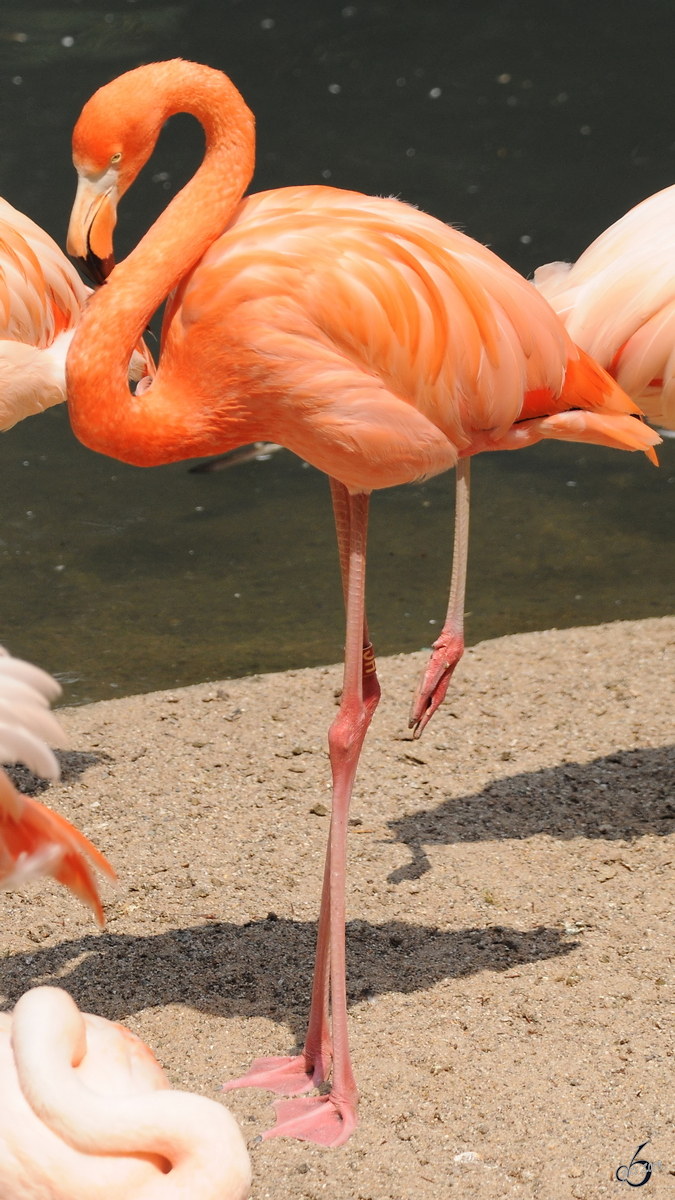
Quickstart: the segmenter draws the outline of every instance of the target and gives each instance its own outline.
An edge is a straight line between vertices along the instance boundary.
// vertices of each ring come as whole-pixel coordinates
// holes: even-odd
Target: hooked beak
[[[116,172],[108,171],[97,180],[79,174],[77,192],[70,218],[67,241],[67,249],[70,256],[76,260],[95,285],[103,284],[115,265],[113,246],[113,233],[117,216],[117,185]]]

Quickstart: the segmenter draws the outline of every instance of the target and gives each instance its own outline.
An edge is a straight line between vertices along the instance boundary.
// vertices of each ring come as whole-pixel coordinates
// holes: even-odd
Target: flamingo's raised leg
[[[226,1085],[227,1090],[239,1086],[260,1086],[287,1093],[303,1091],[324,1078],[331,1055],[333,1059],[333,1080],[330,1095],[276,1102],[277,1125],[263,1136],[291,1136],[332,1147],[345,1143],[357,1125],[358,1094],[350,1062],[347,1029],[345,941],[345,893],[346,847],[349,805],[361,748],[380,695],[364,618],[365,565],[368,495],[349,496],[342,484],[332,484],[343,577],[346,583],[347,629],[343,691],[340,708],[328,734],[333,781],[333,804],[322,902],[311,1013],[307,1041],[302,1055],[295,1059],[256,1061],[245,1077]],[[332,1051],[328,1025],[327,1004],[329,986],[331,999]]]
[[[331,931],[338,927],[342,948],[338,982],[345,1011],[340,1034],[344,1049],[340,1071],[336,1057],[334,1089],[329,1096],[280,1104],[277,1126],[264,1136],[293,1136],[335,1146],[347,1140],[356,1124],[357,1093],[350,1066],[346,1036],[346,998],[344,945],[344,873],[348,808],[361,745],[381,695],[373,651],[369,640],[364,606],[365,560],[368,496],[350,497],[345,486],[331,478],[331,486],[347,615],[347,644],[344,685],[340,711],[330,731],[329,739],[334,786],[331,832],[326,857],[309,1024],[305,1045],[301,1055],[256,1059],[246,1075],[223,1086],[225,1091],[244,1086],[262,1087],[284,1095],[296,1095],[322,1083],[328,1076],[333,1056],[328,1010],[332,963],[336,955],[331,955]],[[360,697],[347,698],[350,643],[350,594],[352,553],[358,561],[355,602],[360,608],[361,631],[360,668]],[[331,872],[333,838],[344,841],[339,857],[343,863],[342,871]],[[334,1030],[337,1018],[335,984],[332,988]],[[340,905],[341,916],[334,917],[336,903]],[[349,678],[354,671],[354,663],[349,664]],[[355,513],[357,528],[353,529]]]
[[[418,738],[444,699],[453,673],[464,652],[464,612],[468,549],[470,498],[470,457],[464,457],[457,462],[455,528],[452,572],[449,602],[445,623],[439,637],[433,644],[431,657],[412,703],[408,726],[413,729],[413,737]]]

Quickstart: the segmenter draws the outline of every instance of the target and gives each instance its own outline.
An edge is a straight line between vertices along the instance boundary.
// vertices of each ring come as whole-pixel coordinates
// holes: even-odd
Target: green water
[[[215,0],[182,4],[0,2],[0,193],[63,241],[74,188],[68,138],[80,108],[92,91],[120,71],[152,58],[184,55],[227,70],[257,115],[259,150],[254,190],[307,181],[402,196],[486,242],[525,274],[549,259],[575,257],[591,238],[632,204],[675,179],[672,66],[669,39],[672,2],[547,5],[519,2],[329,4],[322,0]],[[77,702],[236,674],[334,661],[342,654],[341,596],[327,482],[288,453],[212,475],[190,475],[185,464],[141,472],[82,449],[70,434],[65,411],[54,410],[20,425],[0,439],[0,637],[11,649],[62,675],[68,699]],[[467,631],[469,641],[516,631],[675,612],[675,559],[672,548],[675,443],[663,445],[659,472],[640,456],[560,444],[475,459]],[[450,564],[454,476],[374,496],[369,551],[369,603],[373,640],[380,653],[428,646],[443,618]],[[178,116],[167,127],[150,164],[121,206],[117,245],[122,256],[199,162],[201,139],[193,119]]]
[[[328,486],[325,477],[287,452],[213,475],[190,475],[183,464],[146,472],[92,455],[73,440],[64,410],[53,410],[40,420],[27,421],[13,433],[11,455],[4,449],[5,514],[0,524],[4,639],[16,651],[67,675],[69,698],[80,701],[226,676],[337,660],[342,652],[341,594]],[[468,641],[523,630],[675,612],[675,586],[670,545],[675,484],[675,446],[668,442],[658,472],[641,456],[551,444],[522,453],[485,455],[475,460],[467,625]],[[446,606],[455,480],[453,472],[421,486],[387,490],[373,496],[369,551],[369,606],[373,640],[380,653],[417,649],[430,643]]]

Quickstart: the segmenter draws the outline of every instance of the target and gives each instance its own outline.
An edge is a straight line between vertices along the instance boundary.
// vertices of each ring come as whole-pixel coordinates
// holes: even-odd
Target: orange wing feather
[[[103,910],[96,880],[88,860],[113,882],[117,879],[113,868],[88,839],[63,817],[33,799],[18,792],[4,771],[0,771],[0,887],[18,887],[37,875],[51,875],[93,910],[99,923],[104,924]]]
[[[43,875],[51,875],[93,909],[99,922],[103,923],[103,912],[92,865],[114,881],[116,873],[95,847],[66,820],[40,803],[18,791],[4,770],[0,769],[0,887],[20,887],[30,879]],[[44,739],[48,738],[52,744],[64,745],[64,734],[48,705],[60,695],[61,687],[50,675],[31,664],[13,657],[0,646],[0,761],[7,763],[20,761],[42,777],[59,779],[59,763]]]
[[[93,448],[144,466],[200,455],[221,454],[237,445],[269,440],[286,446],[356,491],[395,485],[445,470],[484,441],[496,446],[516,424],[577,408],[608,414],[604,423],[585,422],[582,441],[594,433],[611,444],[611,422],[632,409],[614,383],[582,359],[559,319],[533,287],[492,253],[460,232],[396,200],[385,200],[322,187],[287,188],[241,200],[224,231],[180,280],[166,303],[160,368],[151,388],[133,405],[99,403],[110,366],[89,352],[84,335],[68,360],[76,373],[93,371],[72,412],[76,434]],[[120,264],[84,319],[100,355],[100,332],[116,327],[115,298],[133,288],[135,302],[146,267]],[[158,242],[168,278],[179,255],[185,226],[177,219],[172,233],[170,211],[146,237],[132,257],[141,265],[146,260],[154,294],[159,295]],[[551,421],[536,435],[570,437],[577,424]],[[633,438],[636,449],[659,441],[636,420]],[[626,447],[627,429],[618,426],[615,446]]]
[[[242,396],[259,394],[266,375],[270,397],[292,392],[295,416],[284,406],[285,442],[305,400],[312,410],[319,403],[326,419],[331,402],[337,420],[346,419],[344,406],[369,391],[380,412],[385,391],[415,408],[463,452],[483,430],[496,441],[516,422],[579,408],[608,412],[640,412],[609,377],[575,346],[534,288],[486,249],[452,228],[402,204],[324,188],[289,188],[243,200],[229,226],[179,288],[168,308],[163,332],[169,368],[192,353],[208,374],[230,362]],[[254,425],[249,435],[284,440],[282,428]],[[216,347],[215,325],[224,331],[224,340]],[[269,399],[268,416],[273,422],[276,399]],[[311,459],[311,448],[303,442],[302,452]],[[394,481],[382,473],[380,487]],[[616,442],[625,445],[625,429]]]

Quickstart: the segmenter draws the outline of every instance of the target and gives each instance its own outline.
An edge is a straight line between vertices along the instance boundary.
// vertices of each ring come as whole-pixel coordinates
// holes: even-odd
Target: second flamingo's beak
[[[103,284],[115,265],[113,249],[113,234],[117,217],[117,171],[110,170],[96,180],[84,175],[79,176],[76,196],[70,218],[67,241],[67,251],[79,264],[95,285]]]

